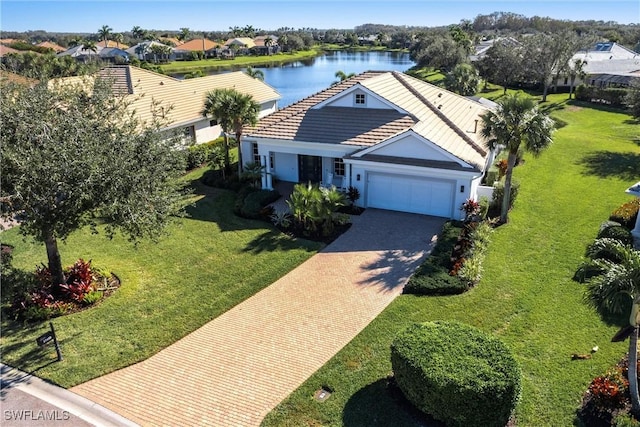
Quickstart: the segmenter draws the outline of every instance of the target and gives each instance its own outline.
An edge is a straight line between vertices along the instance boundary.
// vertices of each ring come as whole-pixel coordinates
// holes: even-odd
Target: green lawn
[[[313,50],[300,51],[293,53],[284,53],[267,56],[238,56],[234,59],[222,59],[214,58],[195,61],[176,61],[166,64],[159,65],[161,69],[165,74],[180,73],[186,73],[197,70],[214,70],[235,69],[250,66],[256,67],[261,66],[278,66],[285,63],[293,62],[315,57],[323,52],[319,49],[311,49]]]
[[[523,395],[516,414],[519,426],[573,426],[582,394],[593,377],[604,372],[621,358],[627,349],[627,343],[611,343],[610,339],[618,327],[604,324],[593,311],[582,303],[583,288],[571,279],[588,243],[594,238],[599,226],[617,206],[630,199],[623,191],[640,177],[640,129],[627,115],[594,108],[588,105],[566,102],[567,95],[551,95],[543,107],[568,124],[556,133],[553,145],[537,159],[525,155],[525,164],[516,168],[514,178],[521,182],[520,193],[509,222],[496,230],[484,264],[484,277],[477,287],[463,295],[443,297],[400,296],[357,337],[265,418],[264,426],[337,425],[415,426],[419,424],[390,398],[385,388],[385,378],[391,371],[389,346],[395,334],[410,323],[444,319],[459,320],[501,337],[513,351],[523,370]],[[327,401],[319,403],[311,397],[321,385],[329,385],[335,391]],[[591,360],[571,361],[571,353],[587,353],[595,344],[600,348]]]
[[[64,265],[68,265],[80,257],[93,260],[94,265],[112,270],[122,279],[122,286],[115,294],[97,306],[83,312],[54,319],[64,358],[61,363],[51,363],[55,358],[54,348],[38,349],[34,339],[48,329],[48,323],[26,325],[2,321],[2,361],[64,386],[69,387],[145,359],[216,317],[271,283],[317,252],[319,245],[308,241],[292,239],[276,231],[263,222],[241,219],[232,213],[234,194],[226,191],[209,189],[205,195],[202,187],[196,187],[195,206],[188,209],[189,217],[179,220],[168,229],[169,234],[156,244],[146,241],[135,247],[120,236],[109,242],[104,236],[92,235],[87,228],[76,232],[60,247]],[[0,233],[1,241],[14,245],[14,265],[30,270],[46,259],[44,245],[24,242],[15,229]],[[190,176],[196,177],[200,171]]]

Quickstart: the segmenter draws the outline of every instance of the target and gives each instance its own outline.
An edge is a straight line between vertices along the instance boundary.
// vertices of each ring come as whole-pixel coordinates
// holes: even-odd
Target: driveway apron
[[[258,426],[265,415],[332,357],[376,317],[401,291],[411,274],[431,249],[445,221],[441,218],[370,209],[359,216],[353,216],[353,226],[337,240],[271,285],[147,360],[76,386],[70,390],[106,407],[143,426],[169,425]]]

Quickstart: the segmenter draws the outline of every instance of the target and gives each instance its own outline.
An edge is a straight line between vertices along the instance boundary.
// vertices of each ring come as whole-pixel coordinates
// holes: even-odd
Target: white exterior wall
[[[211,126],[209,124],[211,119],[203,119],[193,125],[195,129],[195,136],[197,144],[208,142],[217,138],[222,135],[222,130],[219,125]]]
[[[274,160],[275,164],[275,168],[271,173],[279,180],[289,182],[298,182],[298,160],[296,154],[288,153],[282,153],[276,152]]]
[[[362,90],[354,90],[340,97],[326,106],[335,107],[349,107],[362,108],[385,109],[393,109],[387,104],[382,102],[375,97],[368,93]],[[365,105],[355,104],[355,94],[365,94]]]

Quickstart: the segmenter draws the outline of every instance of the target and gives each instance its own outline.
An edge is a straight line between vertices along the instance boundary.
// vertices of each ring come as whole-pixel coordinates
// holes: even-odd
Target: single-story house
[[[176,59],[174,52],[174,48],[165,44],[155,41],[143,41],[125,50],[131,57],[135,57],[142,60],[157,62],[160,60],[165,61],[172,61]]]
[[[98,42],[97,41],[96,46],[97,46],[105,48],[115,48],[124,50],[130,47],[130,46],[120,42],[113,40],[107,40],[106,42],[102,40]]]
[[[361,206],[424,214],[457,219],[462,217],[461,206],[466,199],[475,199],[484,173],[494,158],[481,134],[481,115],[490,110],[488,106],[399,72],[376,72],[370,71],[347,79],[264,118],[253,128],[247,130],[243,139],[243,153],[254,153],[248,161],[258,161],[266,168],[262,180],[263,188],[272,189],[274,176],[281,181],[334,185],[344,189],[352,186],[358,189],[361,196],[357,203]]]
[[[240,71],[214,75],[193,79],[181,80],[130,65],[117,65],[104,68],[99,72],[101,77],[112,79],[115,93],[127,96],[130,103],[130,107],[141,122],[151,123],[155,115],[164,116],[168,123],[167,130],[179,129],[189,142],[202,143],[215,139],[223,133],[216,121],[202,116],[206,93],[217,88],[235,88],[244,93],[251,94],[261,107],[259,117],[263,117],[277,110],[277,102],[280,98],[279,93],[269,85]],[[83,81],[78,77],[69,77],[56,81],[73,83]]]
[[[200,38],[187,41],[174,49],[175,56],[177,60],[191,59],[192,52],[204,52],[205,57],[209,58],[218,56],[218,50],[221,46],[220,44],[212,40]]]
[[[55,53],[61,52],[66,50],[67,49],[55,43],[48,41],[44,41],[39,43],[36,46],[52,49]]]
[[[57,56],[70,56],[80,61],[87,62],[93,60],[100,60],[117,64],[127,63],[129,60],[129,54],[124,50],[113,47],[106,48],[101,46],[96,45],[96,50],[85,49],[84,45],[80,44],[57,54]]]
[[[253,39],[254,46],[251,50],[256,52],[259,55],[269,55],[274,54],[280,52],[280,48],[277,42],[278,37],[274,35],[261,35],[263,36],[258,36]]]
[[[568,65],[572,66],[576,60],[587,61],[582,69],[586,76],[583,82],[578,76],[575,81],[575,86],[582,84],[601,87],[619,87],[628,86],[631,80],[640,70],[640,54],[616,43],[612,42],[601,42],[593,44],[589,49],[580,51],[574,54],[570,60]],[[562,75],[558,81],[558,87],[569,87],[571,78],[567,75]]]

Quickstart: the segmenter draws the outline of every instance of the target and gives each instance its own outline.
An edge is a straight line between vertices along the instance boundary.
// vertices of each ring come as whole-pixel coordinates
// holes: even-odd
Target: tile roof
[[[135,110],[137,117],[143,122],[149,123],[154,119],[154,115],[159,113],[165,116],[172,126],[186,125],[203,119],[201,113],[207,92],[217,88],[235,88],[241,92],[251,94],[257,102],[261,104],[279,99],[280,95],[272,87],[261,81],[253,78],[240,71],[202,77],[193,79],[181,80],[140,68],[128,65],[106,67],[99,72],[100,77],[113,78],[113,86],[116,93],[126,95],[131,103],[130,108]],[[73,84],[81,81],[76,77],[58,80]]]
[[[10,47],[6,46],[0,44],[0,57],[2,57],[8,54],[13,53],[20,53],[21,51],[14,49]]]
[[[203,51],[203,39],[201,38],[199,39],[194,39],[186,42],[176,47],[177,50],[198,51]],[[204,39],[204,43],[205,51],[216,48],[220,46],[220,44],[215,42],[208,39]]]
[[[256,127],[248,131],[247,135],[258,137],[358,145],[365,147],[371,146],[404,132],[412,131],[466,162],[482,168],[488,148],[479,131],[480,115],[490,109],[479,103],[402,73],[369,71],[355,76],[261,119]],[[394,106],[397,110],[384,110],[327,106],[317,109],[311,108],[356,85],[369,91]]]
[[[96,46],[102,47],[105,48],[105,47],[112,48],[116,48],[124,50],[129,48],[129,45],[127,45],[123,43],[117,43],[116,41],[112,40],[107,40],[107,43],[104,42],[104,40],[96,43]]]
[[[252,38],[248,37],[235,37],[237,38],[232,38],[227,40],[224,44],[226,46],[230,46],[234,44],[236,45],[240,45],[245,46],[249,48],[255,47],[255,44]]]
[[[38,43],[37,46],[53,49],[56,52],[61,52],[67,49],[55,43],[48,41],[43,41],[45,42]]]

